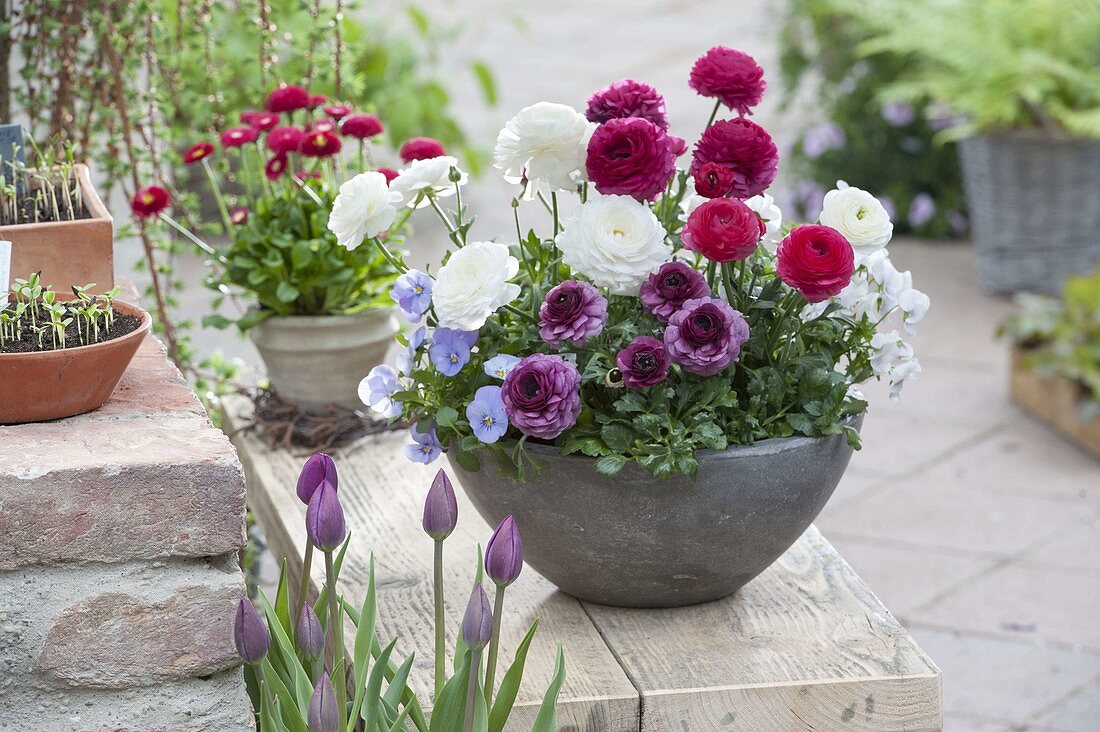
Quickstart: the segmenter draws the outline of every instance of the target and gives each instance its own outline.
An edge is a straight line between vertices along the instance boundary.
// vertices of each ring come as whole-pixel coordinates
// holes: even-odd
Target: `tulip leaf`
[[[292,620],[290,616],[290,608],[288,583],[287,562],[286,558],[284,557],[281,568],[279,582],[277,589],[275,605],[276,614],[284,629],[289,637],[293,637],[293,629],[296,619]]]
[[[263,685],[259,715],[260,721],[260,728],[266,732],[269,730],[274,731],[285,731],[285,727],[282,724],[281,720],[277,715],[272,700],[271,693],[267,686]]]
[[[557,721],[557,699],[566,676],[565,665],[565,655],[563,647],[559,646],[554,675],[545,693],[534,723],[530,732],[556,732],[558,728]]]
[[[472,669],[472,654],[468,649],[463,655],[455,674],[448,680],[436,701],[431,714],[429,732],[463,732],[468,688],[471,672],[475,673],[477,686],[475,695],[474,722],[473,728],[475,732],[488,732],[488,718],[484,696],[480,680],[480,661],[477,669]]]
[[[334,577],[338,581],[344,558],[350,542],[351,534],[349,533],[336,557],[334,563]],[[327,598],[329,590],[327,584],[322,587],[314,604],[315,609],[327,607]],[[319,612],[317,613],[322,629],[327,630],[327,612]]]
[[[389,728],[388,732],[402,732],[406,729],[405,722],[409,714],[410,707],[406,706],[399,713],[396,719]]]
[[[453,661],[453,669],[457,673],[460,662],[468,648],[461,634],[458,632],[457,637],[455,653]],[[475,584],[482,584],[484,577],[484,565],[481,545],[479,543],[477,549],[477,563],[475,575]]]
[[[279,708],[279,717],[290,732],[309,732],[306,722],[302,717],[300,710],[308,708],[309,698],[307,697],[304,707],[300,703],[286,686],[267,657],[261,661],[265,681],[269,687],[269,694],[273,695]]]
[[[371,671],[366,687],[366,695],[367,703],[365,707],[366,713],[364,717],[365,723],[363,727],[367,730],[373,730],[378,724],[381,713],[381,688],[384,672],[388,666],[391,655],[397,641],[396,637],[382,652]],[[351,716],[349,732],[353,732],[357,715],[357,711]]]
[[[404,661],[390,680],[386,691],[383,697],[386,702],[395,708],[399,706],[406,688],[408,678],[416,654],[412,654]]]
[[[281,670],[284,674],[284,678],[280,679],[286,685],[292,685],[299,708],[307,708],[313,693],[313,688],[306,671],[301,664],[292,641],[283,628],[277,616],[276,611],[261,588],[258,594],[258,598],[262,609],[267,618],[273,641],[272,647],[276,649],[279,661],[279,668],[276,673]],[[285,676],[288,671],[290,676]]]
[[[492,707],[488,722],[489,732],[501,732],[510,715],[521,684],[526,657],[531,643],[539,624],[538,618],[533,623],[516,650],[513,662],[504,675],[498,692]]]
[[[364,703],[365,685],[372,649],[376,636],[376,611],[375,560],[372,552],[369,562],[368,588],[356,622],[357,628],[354,641],[353,656],[356,694],[350,720],[357,720]],[[372,697],[367,695],[367,703],[375,703]],[[367,729],[373,729],[369,724]]]

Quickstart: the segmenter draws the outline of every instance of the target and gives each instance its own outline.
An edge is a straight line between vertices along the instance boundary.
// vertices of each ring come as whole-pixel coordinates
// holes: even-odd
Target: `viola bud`
[[[338,702],[327,672],[324,672],[318,681],[308,709],[307,721],[309,732],[339,732]]]
[[[425,532],[434,540],[441,541],[447,538],[454,530],[457,524],[458,512],[456,497],[451,482],[442,468],[437,473],[428,492],[425,502],[422,525]]]
[[[331,483],[334,489],[338,489],[338,478],[335,465],[331,457],[324,453],[315,453],[304,464],[298,479],[296,490],[297,495],[304,504],[308,504],[314,493],[325,479]]]
[[[320,657],[324,648],[324,634],[318,619],[316,615],[308,603],[303,605],[301,613],[296,626],[296,636],[298,648],[307,659],[314,659]]]
[[[485,554],[485,571],[497,586],[506,587],[517,579],[523,567],[523,542],[514,518],[509,515],[499,525],[488,542]]]
[[[316,547],[324,551],[333,551],[344,541],[346,534],[346,525],[343,511],[334,485],[325,479],[310,499],[306,514],[306,528],[309,541]]]
[[[488,644],[491,638],[493,623],[493,615],[489,600],[481,584],[475,584],[464,616],[461,628],[461,635],[467,646],[473,650],[479,650]]]
[[[267,653],[270,642],[268,630],[262,618],[248,597],[240,599],[236,613],[234,628],[234,639],[237,651],[243,660],[249,663],[259,662]]]

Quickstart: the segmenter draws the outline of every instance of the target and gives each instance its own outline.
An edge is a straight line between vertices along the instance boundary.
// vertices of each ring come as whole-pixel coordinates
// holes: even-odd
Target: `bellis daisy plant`
[[[398,255],[411,209],[400,208],[405,196],[393,187],[391,169],[377,166],[372,143],[386,130],[378,115],[355,112],[349,105],[334,103],[295,84],[280,84],[263,101],[263,111],[241,112],[239,122],[219,132],[217,142],[198,141],[181,153],[181,160],[209,182],[217,210],[216,220],[195,227],[227,238],[229,245],[215,249],[168,213],[170,192],[158,186],[143,187],[131,203],[135,216],[160,218],[210,255],[214,266],[207,284],[223,293],[243,290],[255,303],[236,322],[242,331],[271,316],[348,314],[375,307],[393,307],[390,291],[396,287],[403,308],[424,311],[431,300],[430,282],[409,273]],[[420,136],[406,143],[400,154],[424,167],[432,165],[431,157],[446,156],[441,142]],[[231,321],[216,314],[205,319],[204,324],[225,328]]]
[[[405,272],[392,294],[411,322],[422,324],[413,339],[400,337],[405,350],[396,369],[382,365],[364,379],[363,397],[377,412],[412,422],[409,457],[426,463],[445,451],[466,470],[476,470],[486,456],[512,463],[521,475],[538,465],[524,448],[533,441],[592,457],[596,471],[611,476],[633,461],[659,477],[696,473],[698,452],[779,437],[843,434],[858,448],[857,417],[868,407],[856,387],[872,377],[888,379],[894,394],[921,369],[906,338],[929,308],[929,301],[889,259],[892,222],[874,195],[842,182],[824,196],[818,222],[786,223],[768,190],[778,170],[778,149],[767,131],[748,117],[766,90],[762,70],[749,55],[719,46],[702,55],[689,74],[690,88],[715,101],[708,124],[693,145],[669,132],[665,100],[652,86],[630,79],[612,84],[589,97],[583,114],[564,104],[541,102],[521,110],[499,133],[493,163],[516,188],[511,203],[516,230],[494,241],[473,241],[462,194],[465,175],[446,157],[412,161],[392,183],[408,207],[432,207],[454,244],[435,272]],[[536,218],[548,222],[544,231],[523,225]]]

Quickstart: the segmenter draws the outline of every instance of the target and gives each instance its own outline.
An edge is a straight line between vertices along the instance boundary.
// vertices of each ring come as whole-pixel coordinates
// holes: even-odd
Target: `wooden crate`
[[[926,731],[942,729],[940,671],[866,585],[813,526],[778,562],[730,598],[687,608],[648,610],[615,608],[579,601],[561,592],[528,567],[508,592],[502,630],[502,659],[509,659],[528,625],[537,617],[541,624],[528,656],[525,677],[508,731],[530,729],[543,690],[551,677],[555,650],[560,643],[566,652],[567,675],[559,701],[559,730],[570,732],[675,732],[794,730],[844,730],[848,732]],[[370,551],[376,552],[380,635],[387,640],[397,636],[400,657],[417,652],[410,682],[426,702],[432,685],[432,543],[421,530],[422,501],[437,467],[410,463],[403,455],[406,432],[375,437],[335,457],[351,543],[341,578],[342,591],[357,604],[363,598]],[[241,429],[251,419],[251,402],[237,396],[225,401],[225,424],[245,469],[249,502],[277,559],[285,556],[291,576],[302,572],[305,506],[296,498],[295,484],[304,457],[266,449],[254,435]],[[448,646],[463,614],[476,562],[476,543],[486,541],[492,531],[460,491],[458,529],[446,543]],[[314,589],[324,576],[316,561],[312,577]]]
[[[1065,378],[1045,376],[1025,367],[1024,362],[1025,351],[1018,346],[1013,349],[1012,357],[1010,387],[1012,396],[1017,403],[1030,413],[1094,455],[1100,458],[1100,417],[1083,422],[1079,417],[1079,406],[1084,397],[1082,387]]]

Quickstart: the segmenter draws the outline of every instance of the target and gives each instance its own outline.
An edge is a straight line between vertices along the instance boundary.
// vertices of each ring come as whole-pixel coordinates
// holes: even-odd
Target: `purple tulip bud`
[[[424,531],[432,538],[437,541],[441,541],[447,538],[454,530],[457,524],[458,512],[456,497],[451,482],[442,467],[437,473],[428,492],[425,503],[422,523]]]
[[[461,635],[468,647],[474,650],[480,649],[487,645],[491,639],[493,623],[493,613],[487,596],[481,584],[475,584],[464,616],[461,628]]]
[[[499,525],[488,542],[485,554],[485,569],[490,578],[499,586],[505,587],[514,582],[520,574],[523,564],[523,542],[514,518],[510,514]]]
[[[319,488],[322,482],[326,480],[331,483],[334,489],[338,489],[338,478],[335,465],[331,457],[324,453],[315,453],[304,464],[298,479],[296,490],[297,495],[304,504],[308,504],[315,491]]]
[[[307,659],[314,659],[320,657],[324,648],[324,634],[318,619],[316,615],[308,603],[303,605],[296,629],[296,636],[298,648]]]
[[[240,599],[236,613],[234,628],[234,639],[237,651],[241,658],[250,663],[259,662],[267,653],[270,642],[268,630],[262,618],[248,597]]]
[[[335,487],[327,480],[323,482],[310,499],[306,514],[306,528],[309,541],[316,547],[324,551],[333,551],[344,541],[346,534],[346,527],[344,515]]]
[[[309,732],[339,732],[338,702],[327,672],[324,672],[318,682],[310,702],[307,718]]]

